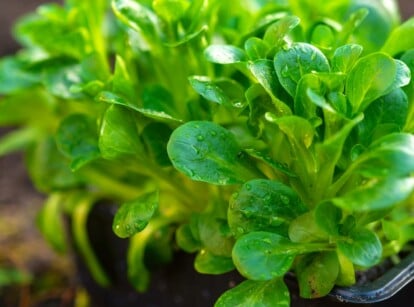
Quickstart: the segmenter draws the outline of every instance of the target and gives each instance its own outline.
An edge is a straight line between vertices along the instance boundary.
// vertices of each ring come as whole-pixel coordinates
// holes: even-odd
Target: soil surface
[[[44,200],[44,196],[35,191],[28,178],[25,170],[23,158],[20,154],[13,154],[9,156],[0,158],[0,270],[4,268],[16,268],[32,277],[35,282],[29,282],[21,286],[0,287],[0,307],[40,307],[53,306],[68,307],[74,305],[74,300],[76,296],[79,302],[85,299],[83,292],[73,274],[74,270],[72,261],[69,257],[64,257],[53,252],[42,239],[35,225],[36,215]],[[10,1],[0,0],[0,56],[13,53],[19,46],[11,37],[12,22],[20,15],[32,11],[38,4],[52,2],[45,0],[16,0]],[[404,289],[399,296],[386,302],[372,305],[384,307],[389,306],[397,307],[402,306],[409,306],[413,299],[414,282]],[[339,305],[334,302],[308,301],[293,297],[294,307],[330,306],[346,306],[343,304]],[[414,0],[400,1],[401,12],[404,18],[414,15]],[[140,304],[139,306],[170,306],[165,298],[159,298],[159,303],[152,297],[153,302]],[[175,301],[182,299],[177,292],[170,300]],[[7,133],[7,129],[0,129],[0,136]],[[195,306],[184,304],[180,306]],[[205,307],[201,304],[196,307]],[[166,291],[171,294],[175,292]],[[162,287],[167,287],[163,283]]]

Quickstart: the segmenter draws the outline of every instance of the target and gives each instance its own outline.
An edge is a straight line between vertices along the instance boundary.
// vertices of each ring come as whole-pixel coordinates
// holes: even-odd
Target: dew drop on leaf
[[[251,189],[252,188],[250,184],[246,184],[245,186],[246,190],[250,191]]]
[[[197,138],[198,141],[204,141],[204,136],[202,135],[198,135]]]
[[[215,136],[217,136],[217,132],[215,131],[210,131],[210,135],[214,137]]]
[[[286,196],[282,195],[281,194],[280,199],[282,202],[283,203],[286,205],[288,205],[290,202],[289,198]]]

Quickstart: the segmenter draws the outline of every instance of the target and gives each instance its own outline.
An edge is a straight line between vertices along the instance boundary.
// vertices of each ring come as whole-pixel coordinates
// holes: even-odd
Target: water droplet
[[[245,233],[245,230],[241,227],[237,227],[236,231],[238,235],[239,234],[240,235]]]
[[[281,195],[280,197],[280,201],[281,200],[283,204],[288,205],[290,202],[289,198],[286,196],[285,195]]]
[[[239,108],[239,109],[244,107],[246,105],[241,101],[235,101],[234,103],[233,101],[233,105],[235,108]]]
[[[311,55],[311,59],[310,57],[311,61],[314,61],[316,59],[317,55],[314,51]]]
[[[210,135],[214,137],[215,136],[217,135],[217,132],[215,131],[210,131]]]
[[[200,149],[194,146],[192,146],[193,149],[197,155],[200,154]]]
[[[250,184],[246,184],[245,186],[246,190],[250,191],[251,189],[252,188]]]
[[[129,232],[131,230],[131,226],[128,224],[125,225],[125,230]]]
[[[264,201],[269,202],[271,200],[271,196],[268,194],[264,196]]]
[[[233,193],[232,197],[233,199],[237,199],[239,195],[239,194],[240,193],[237,192]]]
[[[289,67],[286,65],[282,68],[281,73],[282,77],[286,77],[285,78],[289,76]]]
[[[202,135],[198,135],[197,138],[198,141],[203,141],[204,140],[204,136]]]
[[[120,225],[118,223],[115,227],[115,229],[118,229],[116,230],[120,229]]]

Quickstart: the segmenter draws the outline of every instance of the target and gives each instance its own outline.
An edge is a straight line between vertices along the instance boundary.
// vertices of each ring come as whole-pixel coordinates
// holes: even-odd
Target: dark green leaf
[[[71,169],[75,171],[90,162],[100,157],[100,153],[98,145],[98,141],[97,124],[92,120],[94,119],[83,114],[73,114],[63,120],[58,129],[56,137],[57,144],[60,150],[72,160],[71,165]]]
[[[206,99],[215,103],[229,106],[233,106],[238,107],[239,103],[240,105],[244,99],[244,91],[242,87],[235,81],[230,79],[212,80],[210,78],[201,76],[193,76],[189,78],[189,80],[191,85],[196,92]]]
[[[112,227],[115,234],[122,238],[126,238],[131,236],[143,230],[148,224],[148,223],[153,216],[157,209],[159,200],[158,197],[158,192],[151,192],[153,193],[148,193],[128,202],[123,204],[118,210],[114,218]]]
[[[362,111],[374,100],[390,92],[397,76],[397,63],[389,56],[382,53],[373,53],[358,60],[349,73],[346,84],[346,93],[352,105],[353,113],[355,114]]]
[[[232,231],[237,237],[253,231],[265,231],[274,232],[286,236],[289,223],[295,218],[308,210],[302,202],[297,194],[290,188],[280,182],[262,179],[255,179],[244,184],[240,190],[234,194],[230,201],[228,213],[228,222]]]
[[[199,239],[194,233],[192,227],[188,224],[184,224],[179,227],[176,232],[176,240],[179,247],[185,251],[189,253],[192,253],[197,251],[201,249],[202,245]]]
[[[352,210],[358,212],[366,212],[376,210],[382,210],[391,208],[409,197],[414,190],[414,179],[409,177],[396,178],[394,177],[387,177],[389,178],[379,179],[376,178],[368,180],[348,193],[340,197],[335,198],[332,200],[334,204],[346,210]]]
[[[183,120],[175,118],[164,110],[154,109],[160,107],[157,103],[158,99],[150,108],[141,107],[143,106],[138,105],[136,101],[131,101],[121,96],[115,94],[112,92],[104,91],[99,93],[99,95],[95,98],[99,101],[105,102],[111,104],[121,105],[127,107],[136,111],[143,114],[148,117],[161,120],[170,120],[176,122],[180,122]]]
[[[355,264],[364,267],[369,267],[373,266],[379,262],[381,258],[382,252],[382,246],[380,241],[375,233],[367,229],[360,228],[354,230],[349,236],[338,242],[338,248],[342,254],[351,260]]]
[[[102,155],[105,159],[116,159],[127,155],[139,157],[143,152],[143,148],[140,141],[134,114],[130,112],[126,109],[120,106],[112,105],[107,110],[104,116],[101,127],[99,139],[99,148]]]
[[[233,260],[236,267],[241,274],[247,278],[253,280],[270,280],[283,275],[288,271],[293,263],[295,256],[295,252],[291,252],[292,248],[295,244],[284,237],[277,234],[266,232],[251,232],[241,237],[237,240],[233,250]]]
[[[286,307],[290,306],[290,300],[289,291],[282,279],[277,278],[269,281],[255,281],[247,280],[222,294],[214,306],[217,307],[243,307],[247,306],[264,307]]]
[[[26,69],[25,64],[16,57],[6,57],[0,60],[0,93],[2,95],[15,93],[15,92],[29,88],[39,83],[41,79],[35,73],[31,72]]]
[[[340,209],[328,202],[323,202],[315,208],[315,219],[318,226],[322,229],[328,234],[332,236],[336,236],[339,235],[339,226],[342,219],[342,213],[341,209]]]
[[[297,264],[296,273],[298,279],[300,292],[300,296],[304,298],[315,298],[322,297],[328,294],[333,288],[339,272],[339,265],[337,256],[335,252],[324,252],[322,253],[313,253],[301,257]]]
[[[222,185],[241,183],[258,176],[256,172],[250,168],[246,161],[239,156],[241,150],[233,134],[226,129],[212,122],[200,121],[193,121],[185,124],[176,129],[172,134],[167,147],[168,154],[175,168],[182,172],[194,180],[207,182],[215,184]]]
[[[292,97],[295,97],[297,84],[303,75],[313,72],[329,72],[330,69],[329,64],[327,59],[321,51],[312,45],[305,43],[294,43],[289,48],[280,50],[275,56],[274,63],[277,75],[281,84]]]
[[[141,135],[146,146],[147,151],[149,156],[153,158],[159,165],[163,166],[167,166],[171,165],[167,152],[167,143],[172,132],[171,128],[167,125],[162,123],[150,123],[143,130]]]
[[[194,265],[197,272],[204,274],[212,274],[217,275],[226,273],[231,271],[235,269],[233,262],[231,257],[219,256],[204,250],[201,250],[197,255],[195,259]]]

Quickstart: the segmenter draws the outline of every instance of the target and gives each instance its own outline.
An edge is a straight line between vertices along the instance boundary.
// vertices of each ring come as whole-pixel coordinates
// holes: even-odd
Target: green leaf
[[[305,43],[293,43],[289,48],[280,50],[275,56],[274,60],[274,64],[278,78],[281,84],[292,97],[295,97],[297,84],[304,74],[315,72],[329,72],[330,69],[329,64],[327,59],[321,51],[312,45]]]
[[[214,305],[216,307],[226,307],[230,306],[237,307],[251,306],[260,307],[290,307],[290,301],[289,290],[281,278],[277,278],[269,281],[255,281],[247,280],[222,294]]]
[[[245,52],[241,49],[237,47],[229,45],[210,45],[205,51],[204,53],[207,60],[213,63],[222,64],[232,64],[241,62],[246,61],[247,58]]]
[[[149,156],[161,166],[170,166],[171,164],[167,152],[167,144],[170,136],[172,132],[171,128],[167,125],[163,123],[158,123],[154,122],[147,125],[143,130],[141,134],[143,141],[146,146],[147,151]]]
[[[200,241],[207,252],[210,252],[215,255],[220,256],[230,257],[232,249],[234,244],[234,240],[231,235],[229,227],[226,220],[218,218],[208,215],[201,215],[198,219],[198,232]]]
[[[388,177],[381,179],[376,178],[368,180],[348,193],[340,197],[337,197],[332,200],[334,204],[346,210],[351,210],[357,212],[367,212],[375,210],[382,210],[391,208],[409,197],[414,190],[414,178],[408,177],[404,177],[400,178],[396,177]]]
[[[26,272],[19,269],[11,268],[2,268],[4,267],[0,268],[0,288],[4,289],[5,287],[13,285],[27,285],[33,281],[33,276],[30,274]]]
[[[241,237],[237,240],[233,250],[233,261],[238,271],[247,278],[253,280],[270,280],[276,277],[283,276],[291,267],[295,258],[295,252],[291,252],[291,248],[294,244],[285,237],[274,233],[264,232],[251,232]]]
[[[156,100],[153,103],[151,102],[150,106],[144,107],[137,104],[137,101],[132,101],[112,92],[104,91],[99,93],[96,98],[97,101],[118,105],[124,106],[134,110],[150,118],[153,118],[159,120],[168,120],[176,122],[181,122],[182,120],[174,117],[170,114],[166,113],[166,110],[162,109],[157,109],[165,106],[164,101]],[[160,101],[162,106],[159,103]]]
[[[185,251],[189,253],[192,253],[197,251],[201,249],[202,245],[199,238],[195,235],[193,229],[190,225],[191,224],[183,224],[177,229],[176,234],[176,240],[179,247]]]
[[[168,154],[175,168],[194,180],[199,181],[222,185],[241,183],[258,176],[256,171],[252,170],[246,161],[239,154],[241,150],[233,134],[226,129],[214,123],[205,121],[193,121],[185,124],[176,129],[171,136],[167,148]]]
[[[226,273],[231,271],[235,269],[233,262],[231,257],[219,256],[204,250],[201,250],[197,255],[195,259],[194,266],[197,272],[204,274],[210,274],[217,275]]]
[[[385,43],[382,47],[381,51],[385,52],[393,56],[394,56],[400,53],[414,48],[414,39],[412,36],[414,29],[414,18],[410,18],[398,27],[394,29],[388,37]]]
[[[30,70],[27,70],[24,63],[16,57],[3,57],[0,62],[0,94],[4,95],[16,93],[18,91],[26,89],[32,87],[40,82],[40,78],[34,72],[30,72]]]
[[[369,267],[373,266],[379,262],[381,258],[382,252],[382,246],[380,241],[376,234],[370,230],[362,228],[358,228],[353,231],[350,235],[337,243],[339,251],[345,256],[351,260],[355,264],[364,267]]]
[[[140,141],[134,114],[130,112],[126,109],[120,106],[112,105],[107,110],[104,116],[101,126],[99,140],[99,148],[103,158],[111,160],[126,156],[134,156],[139,159],[143,152],[143,147]]]
[[[356,276],[354,266],[352,262],[338,250],[337,249],[337,253],[339,264],[339,270],[338,277],[336,283],[339,286],[348,287],[354,285],[356,281]]]
[[[275,170],[279,171],[288,176],[293,178],[298,176],[292,172],[285,164],[275,161],[269,156],[265,154],[262,152],[252,149],[246,149],[245,152],[252,157],[253,157],[265,163],[270,166]]]
[[[115,14],[120,20],[135,31],[143,33],[148,37],[156,38],[159,37],[159,27],[160,22],[156,14],[148,8],[142,4],[136,1],[132,0],[112,0],[112,7]]]
[[[254,231],[264,231],[275,232],[281,235],[287,235],[287,229],[290,222],[301,214],[308,210],[294,190],[279,182],[262,179],[255,179],[244,184],[239,191],[234,194],[231,199],[228,212],[228,222],[233,233],[238,237],[244,234]]]
[[[61,122],[56,135],[57,144],[60,150],[71,159],[71,168],[73,171],[77,170],[88,163],[100,157],[100,153],[98,145],[98,139],[97,126],[92,117],[82,114],[74,114],[67,117]]]
[[[287,116],[275,118],[273,117],[268,117],[271,121],[276,123],[280,129],[289,139],[291,143],[301,147],[308,148],[311,146],[315,134],[315,130],[309,121],[301,117],[292,115],[293,116]]]
[[[0,101],[0,125],[9,125],[11,126],[24,124],[25,125],[36,125],[40,127],[47,127],[49,126],[57,103],[48,95],[44,91],[32,89],[34,90],[26,90],[6,97],[2,97]],[[30,109],[30,112],[26,111]]]
[[[160,17],[169,22],[175,22],[181,19],[185,14],[190,5],[190,1],[186,0],[154,0],[152,4],[154,10]]]
[[[216,103],[228,106],[238,106],[244,99],[244,91],[242,87],[235,81],[230,79],[212,80],[210,78],[202,76],[193,76],[189,78],[189,81],[194,90],[203,97],[208,100]]]
[[[409,176],[414,170],[414,135],[403,133],[391,133],[373,142],[366,152],[360,155],[355,162],[355,166],[358,171],[359,172],[369,177],[376,176],[396,176],[400,177]]]
[[[122,238],[126,238],[131,236],[141,231],[146,227],[158,208],[159,199],[158,192],[152,192],[143,195],[136,199],[127,202],[123,204],[118,210],[114,218],[112,228],[116,235]]]
[[[245,41],[244,46],[246,53],[250,60],[253,60],[266,59],[268,50],[269,50],[269,46],[262,40],[256,37],[251,37]]]
[[[328,202],[321,202],[315,209],[315,217],[317,225],[322,229],[328,234],[332,236],[339,236],[339,231],[340,223],[342,219],[342,210]]]
[[[350,71],[346,83],[346,93],[351,103],[354,114],[361,112],[374,100],[388,93],[393,89],[393,85],[397,76],[397,63],[389,56],[382,53],[372,53],[360,59]]]
[[[304,298],[315,298],[322,297],[328,294],[333,288],[339,272],[339,265],[337,256],[335,252],[325,252],[321,253],[314,253],[302,256],[298,262],[295,270],[299,284],[300,296]]]
[[[363,51],[363,47],[359,45],[353,44],[349,44],[340,47],[336,49],[333,55],[332,60],[332,70],[336,72],[340,72],[347,73],[351,70],[359,58]]]
[[[53,138],[49,137],[45,137],[45,138],[28,150],[27,157],[28,169],[31,179],[34,183],[37,189],[43,192],[48,192],[61,189],[77,188],[83,184],[84,180],[71,171],[70,165],[70,161],[59,151]]]
[[[274,104],[280,115],[288,115],[292,113],[289,107],[278,98],[280,91],[282,90],[279,82],[277,78],[273,64],[271,60],[261,60],[263,59],[249,62],[248,67],[251,72],[257,80],[271,97]]]
[[[0,138],[0,156],[3,156],[12,152],[26,149],[29,146],[35,143],[37,139],[41,138],[41,132],[35,129],[31,128],[22,128],[15,131],[10,132],[6,134]]]
[[[289,34],[290,31],[300,24],[300,20],[297,16],[285,16],[267,28],[263,38],[264,42],[271,48],[277,49],[283,46],[285,36]]]
[[[62,205],[64,200],[61,194],[56,193],[49,196],[42,208],[37,217],[37,225],[40,231],[45,238],[48,243],[57,251],[63,254],[67,249],[66,227],[64,223],[63,216],[63,210]]]
[[[381,97],[369,105],[365,111],[365,118],[358,126],[359,141],[366,146],[373,142],[373,141],[393,132],[400,132],[403,130],[408,114],[409,105],[407,96],[402,89],[399,88],[394,90],[390,93]]]
[[[316,220],[315,213],[312,211],[304,213],[295,219],[290,223],[288,232],[289,238],[292,242],[299,243],[307,243],[324,240],[326,239],[326,235],[323,231],[319,226]]]

